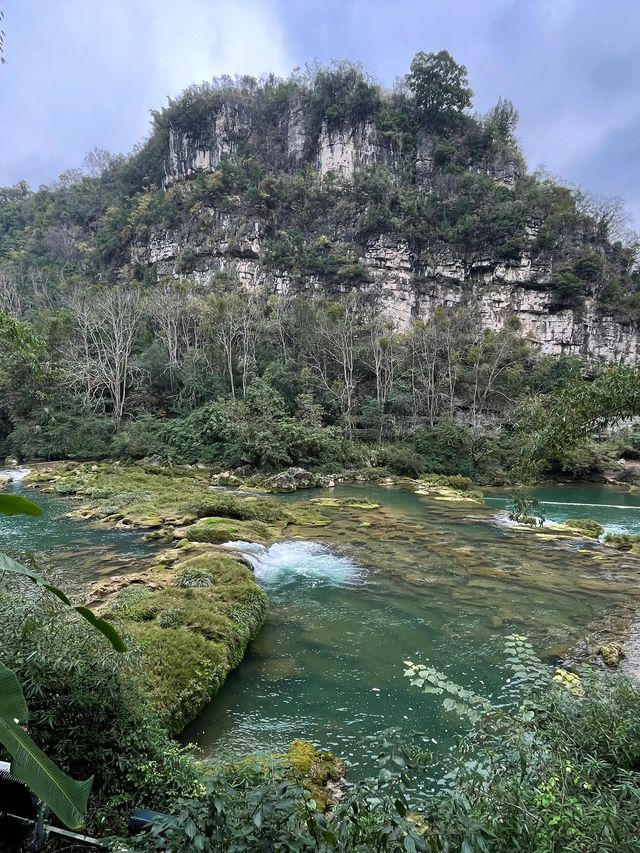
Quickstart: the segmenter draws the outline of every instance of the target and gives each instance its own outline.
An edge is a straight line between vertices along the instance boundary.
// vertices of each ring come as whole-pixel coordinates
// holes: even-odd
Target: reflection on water
[[[554,654],[578,638],[584,625],[639,596],[640,561],[591,542],[511,529],[495,523],[495,510],[466,503],[445,503],[400,490],[345,485],[331,492],[337,497],[362,496],[382,503],[380,510],[323,509],[335,523],[312,531],[317,543],[308,542],[309,530],[291,530],[292,540],[267,549],[233,543],[250,558],[271,600],[270,618],[248,655],[207,710],[186,733],[186,740],[197,742],[212,759],[285,749],[294,736],[311,739],[357,763],[363,737],[391,726],[421,730],[439,748],[448,744],[457,721],[441,712],[438,699],[417,693],[402,676],[402,659],[428,660],[455,680],[486,694],[496,695],[501,681],[502,645],[506,634],[516,631],[528,634],[542,654]],[[600,489],[601,505],[617,503],[610,490]],[[318,495],[300,493],[282,499],[296,501]]]

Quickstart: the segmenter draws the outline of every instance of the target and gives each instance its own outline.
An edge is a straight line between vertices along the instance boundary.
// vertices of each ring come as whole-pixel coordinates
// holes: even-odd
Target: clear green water
[[[391,726],[423,732],[438,751],[451,743],[455,721],[441,711],[437,700],[417,693],[402,676],[402,659],[428,660],[453,679],[486,694],[499,695],[501,648],[506,634],[516,631],[528,634],[542,655],[557,655],[582,636],[586,625],[622,608],[640,595],[640,561],[591,543],[535,531],[523,532],[496,522],[496,510],[463,503],[445,503],[393,488],[345,486],[331,492],[337,497],[353,495],[379,500],[383,508],[373,511],[323,510],[334,517],[334,525],[312,532],[316,544],[309,542],[309,531],[294,531],[291,541],[266,550],[239,546],[252,557],[258,578],[270,595],[271,607],[268,622],[241,665],[209,707],[185,734],[185,740],[197,743],[213,761],[254,752],[283,751],[294,737],[304,737],[335,751],[353,762],[352,776],[362,771],[361,745],[364,737]],[[588,488],[591,496],[598,494],[601,506],[621,503],[620,495],[602,487]],[[573,494],[560,489],[548,493],[560,499]],[[314,495],[299,493],[289,500],[305,500]]]
[[[139,568],[141,559],[147,559],[158,551],[157,546],[145,541],[139,532],[103,528],[65,517],[70,508],[68,503],[44,493],[37,493],[17,483],[6,489],[20,494],[39,504],[43,511],[39,517],[16,516],[8,517],[0,516],[0,552],[22,559],[28,558],[54,582],[71,592],[84,587],[90,582]]]
[[[625,532],[636,534],[640,533],[640,494],[626,491],[622,489],[585,483],[576,485],[575,484],[544,486],[532,490],[532,495],[536,497],[544,508],[547,520],[559,522],[564,522],[572,518],[589,518],[597,521],[605,527],[605,531],[614,533]],[[503,493],[486,493],[485,498],[487,504],[500,508],[507,508],[511,500]]]
[[[514,630],[528,634],[542,655],[557,655],[583,635],[586,625],[639,603],[640,561],[594,543],[554,536],[542,531],[519,531],[497,521],[496,508],[438,501],[398,489],[346,486],[331,491],[333,497],[369,497],[383,504],[377,511],[323,510],[334,519],[330,528],[291,529],[291,539],[268,550],[244,546],[271,601],[269,620],[240,667],[185,736],[214,761],[255,752],[281,751],[296,737],[308,738],[343,755],[352,762],[351,777],[364,771],[363,738],[393,725],[422,732],[436,751],[446,748],[455,732],[455,718],[441,712],[438,701],[413,691],[402,676],[402,659],[428,660],[454,679],[479,691],[497,696],[502,679],[498,669],[504,636]],[[18,485],[16,489],[37,500],[45,510],[40,518],[0,518],[0,549],[18,557],[29,553],[67,589],[79,588],[98,578],[134,569],[153,555],[157,548],[130,531],[105,529],[63,517],[70,505],[45,494],[30,493]],[[554,503],[548,517],[587,516],[631,530],[639,500],[634,496],[602,486],[545,488],[543,499],[598,505],[578,512]],[[307,501],[319,492],[292,495],[282,500]]]

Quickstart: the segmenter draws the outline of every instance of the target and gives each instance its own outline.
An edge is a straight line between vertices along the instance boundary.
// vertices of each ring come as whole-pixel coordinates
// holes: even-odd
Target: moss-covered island
[[[123,465],[105,462],[98,464],[58,463],[36,467],[25,480],[31,487],[80,502],[69,515],[109,526],[140,529],[149,538],[166,544],[148,567],[93,585],[91,603],[137,645],[142,655],[141,678],[149,699],[172,734],[179,734],[214,696],[231,670],[239,664],[247,647],[263,625],[268,610],[268,597],[258,585],[250,565],[238,554],[218,546],[223,543],[240,540],[267,545],[283,537],[287,526],[315,527],[331,524],[313,505],[286,507],[264,496],[243,496],[211,487],[213,472],[203,467],[172,468],[159,465]]]

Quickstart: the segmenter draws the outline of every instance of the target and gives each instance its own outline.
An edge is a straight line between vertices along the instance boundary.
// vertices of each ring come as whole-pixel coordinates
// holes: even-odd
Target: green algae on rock
[[[362,510],[375,510],[381,507],[381,503],[365,498],[346,498],[323,497],[311,499],[311,503],[322,508],[342,508]]]
[[[27,484],[44,491],[64,496],[76,496],[84,499],[84,503],[70,514],[84,520],[95,520],[110,526],[141,528],[149,531],[149,538],[160,541],[171,540],[174,528],[200,524],[199,519],[215,518],[257,523],[255,528],[247,527],[244,535],[237,535],[243,528],[230,525],[228,539],[223,539],[223,523],[218,524],[216,531],[208,530],[208,538],[199,527],[195,535],[206,536],[202,541],[220,542],[243,538],[260,543],[274,541],[288,525],[321,526],[332,522],[312,507],[298,506],[288,508],[268,498],[241,495],[211,488],[213,476],[207,469],[187,466],[167,468],[109,463],[79,465],[66,463],[53,463],[33,470],[27,479]]]
[[[230,670],[239,664],[250,641],[256,636],[266,617],[268,601],[266,594],[259,587],[251,570],[242,559],[226,551],[210,546],[205,551],[201,545],[199,555],[193,556],[181,550],[165,555],[168,561],[157,565],[141,576],[132,577],[131,582],[101,604],[102,615],[115,621],[120,629],[140,647],[144,662],[142,676],[145,691],[171,733],[176,734],[192,721],[222,686]]]
[[[568,519],[565,523],[566,527],[579,533],[589,538],[598,539],[604,532],[604,527],[596,521],[589,519]]]
[[[204,517],[194,524],[176,529],[174,535],[178,539],[186,538],[190,541],[220,544],[232,541],[247,541],[264,545],[272,543],[282,532],[283,527],[270,526],[262,522],[256,521],[243,521],[232,519],[216,517]]]

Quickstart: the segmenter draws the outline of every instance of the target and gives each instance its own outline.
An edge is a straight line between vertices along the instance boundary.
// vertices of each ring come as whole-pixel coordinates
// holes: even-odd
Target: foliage
[[[604,532],[603,526],[597,522],[591,519],[568,519],[565,524],[571,528],[577,530],[590,538],[598,539]]]
[[[640,694],[636,682],[608,679],[587,670],[578,675],[563,669],[551,670],[538,659],[526,638],[515,635],[506,640],[507,661],[515,676],[509,683],[510,703],[497,705],[454,684],[431,668],[409,662],[406,675],[426,692],[445,693],[444,707],[472,720],[472,728],[452,766],[449,790],[433,799],[427,812],[432,850],[458,849],[504,851],[573,850],[578,851],[635,850],[638,829],[638,798],[640,794],[637,742]]]
[[[472,435],[468,429],[451,421],[445,421],[428,430],[422,429],[415,432],[412,437],[414,445],[424,461],[424,471],[436,474],[459,474],[467,476],[472,475],[472,465],[470,460]]]
[[[545,519],[545,511],[539,500],[525,490],[520,488],[515,490],[512,495],[512,504],[509,513],[509,518],[514,521],[533,527],[538,526],[543,526]]]
[[[417,109],[425,119],[428,126],[438,129],[448,124],[460,113],[471,105],[472,92],[468,84],[467,71],[465,67],[456,63],[448,51],[427,54],[420,52],[413,58],[407,79],[407,83],[414,95]]]
[[[620,365],[614,365],[607,368],[591,382],[576,379],[554,393],[533,398],[523,403],[518,414],[518,429],[522,442],[521,456],[514,473],[516,478],[521,480],[535,478],[547,461],[563,457],[583,442],[592,434],[640,412],[640,382],[637,368]]]
[[[79,827],[82,823],[93,778],[78,783],[62,772],[59,768],[34,742],[24,728],[29,720],[29,712],[20,683],[15,672],[0,662],[0,742],[10,754],[12,774],[27,785],[68,826]],[[25,579],[53,596],[109,640],[115,650],[121,652],[126,650],[124,642],[113,626],[83,606],[73,606],[64,592],[57,587],[47,583],[41,575],[20,565],[7,555],[0,554],[0,572],[10,578],[15,575],[20,579]],[[42,511],[37,505],[21,496],[2,494],[0,498],[0,513],[7,515],[25,514],[37,517]],[[3,647],[3,656],[7,661],[7,653]]]
[[[307,764],[290,766],[287,760],[246,762],[218,773],[210,780],[206,797],[196,800],[182,800],[175,818],[156,821],[150,836],[123,840],[124,849],[134,851],[232,850],[237,851],[283,850],[296,851],[358,851],[385,850],[391,853],[427,850],[421,828],[412,818],[410,797],[418,780],[424,778],[425,756],[403,744],[397,731],[390,730],[377,738],[371,738],[366,747],[378,757],[379,772],[376,778],[369,779],[348,790],[328,816],[322,813],[314,796],[315,785],[309,786],[305,773]]]
[[[143,804],[153,808],[166,808],[175,796],[196,790],[197,778],[191,763],[176,746],[170,743],[139,691],[140,663],[133,652],[118,654],[100,639],[93,629],[61,605],[39,593],[18,599],[6,589],[2,594],[3,618],[0,634],[4,661],[14,670],[21,682],[29,709],[29,734],[41,749],[66,772],[77,778],[93,775],[94,780],[89,803],[88,829],[99,834],[127,823],[131,805]]]

